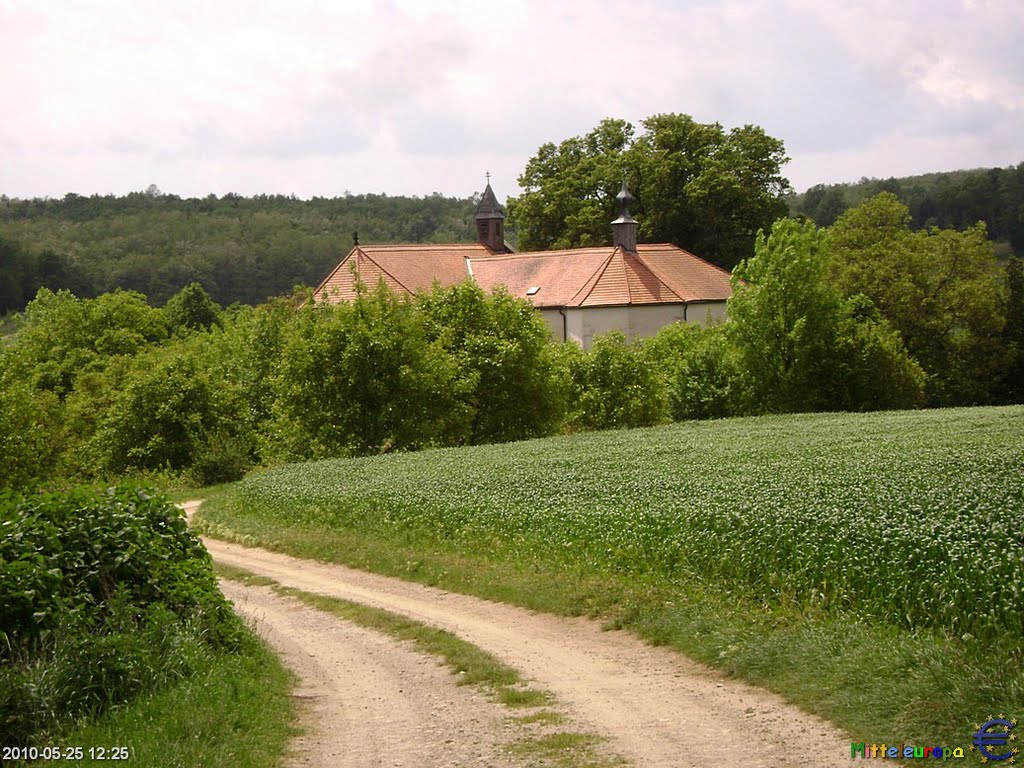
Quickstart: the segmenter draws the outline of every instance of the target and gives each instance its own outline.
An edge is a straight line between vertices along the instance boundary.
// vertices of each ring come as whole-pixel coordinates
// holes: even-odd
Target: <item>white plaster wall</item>
[[[563,336],[564,329],[563,326],[563,315],[556,309],[542,309],[538,310],[542,318],[548,325],[553,339],[560,342],[566,340]]]
[[[687,322],[705,325],[710,322],[723,322],[725,318],[725,302],[702,303],[643,306],[575,308],[566,309],[566,340],[574,340],[585,349],[589,349],[595,336],[614,330],[620,330],[630,337],[650,337],[666,325],[683,320]],[[561,338],[561,326],[553,338]]]
[[[726,321],[726,301],[715,301],[717,302],[693,303],[687,305],[687,322],[703,325],[707,325],[710,323],[722,323]]]

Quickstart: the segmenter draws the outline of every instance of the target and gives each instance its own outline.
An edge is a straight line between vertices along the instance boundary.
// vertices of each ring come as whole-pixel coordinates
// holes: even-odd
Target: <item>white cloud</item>
[[[7,156],[0,166],[0,192],[17,196],[138,190],[151,183],[180,194],[276,192],[329,195],[345,190],[464,195],[480,187],[483,170],[492,170],[498,191],[515,194],[514,180],[541,143],[584,133],[606,116],[638,121],[658,112],[682,112],[727,126],[755,123],[786,142],[795,187],[870,175],[898,175],[902,168],[935,161],[936,169],[1021,162],[1024,130],[1024,3],[945,0],[830,2],[812,0],[703,2],[670,0],[479,4],[461,0],[327,0],[293,3],[188,1],[166,4],[119,1],[56,5],[0,1],[0,90],[6,97],[0,140]]]

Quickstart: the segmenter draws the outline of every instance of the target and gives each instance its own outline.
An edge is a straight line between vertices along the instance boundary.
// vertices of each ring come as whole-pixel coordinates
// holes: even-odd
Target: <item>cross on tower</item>
[[[485,171],[485,175],[488,185],[489,183],[490,175],[491,175],[489,171],[487,171],[486,173]]]

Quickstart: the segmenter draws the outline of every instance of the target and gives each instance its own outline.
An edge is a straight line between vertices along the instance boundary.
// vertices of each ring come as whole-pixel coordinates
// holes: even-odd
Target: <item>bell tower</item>
[[[494,194],[489,182],[490,173],[486,174],[487,184],[475,214],[475,218],[477,233],[477,242],[496,252],[502,253],[507,251],[504,240],[504,216]]]

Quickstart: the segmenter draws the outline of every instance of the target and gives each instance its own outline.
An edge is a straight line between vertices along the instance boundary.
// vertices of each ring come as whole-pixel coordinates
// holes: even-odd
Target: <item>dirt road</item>
[[[287,765],[356,768],[387,766],[438,768],[450,766],[518,766],[506,753],[506,711],[469,687],[454,686],[451,674],[434,660],[393,639],[304,606],[298,600],[281,597],[267,587],[253,587],[225,581],[221,586],[240,614],[254,622],[260,632],[302,682],[294,694],[302,704],[304,734],[293,743]]]
[[[216,560],[267,576],[284,585],[385,609],[449,631],[487,651],[518,670],[535,685],[551,690],[580,726],[609,738],[611,749],[641,767],[733,766],[756,768],[784,766],[831,767],[849,760],[850,739],[822,720],[806,714],[768,692],[728,679],[667,649],[650,647],[625,631],[603,631],[595,620],[551,616],[359,571],[208,539],[206,545]],[[308,652],[301,634],[293,631],[286,615],[271,622],[294,643]],[[485,758],[479,765],[497,765]],[[352,669],[362,669],[354,660]]]

